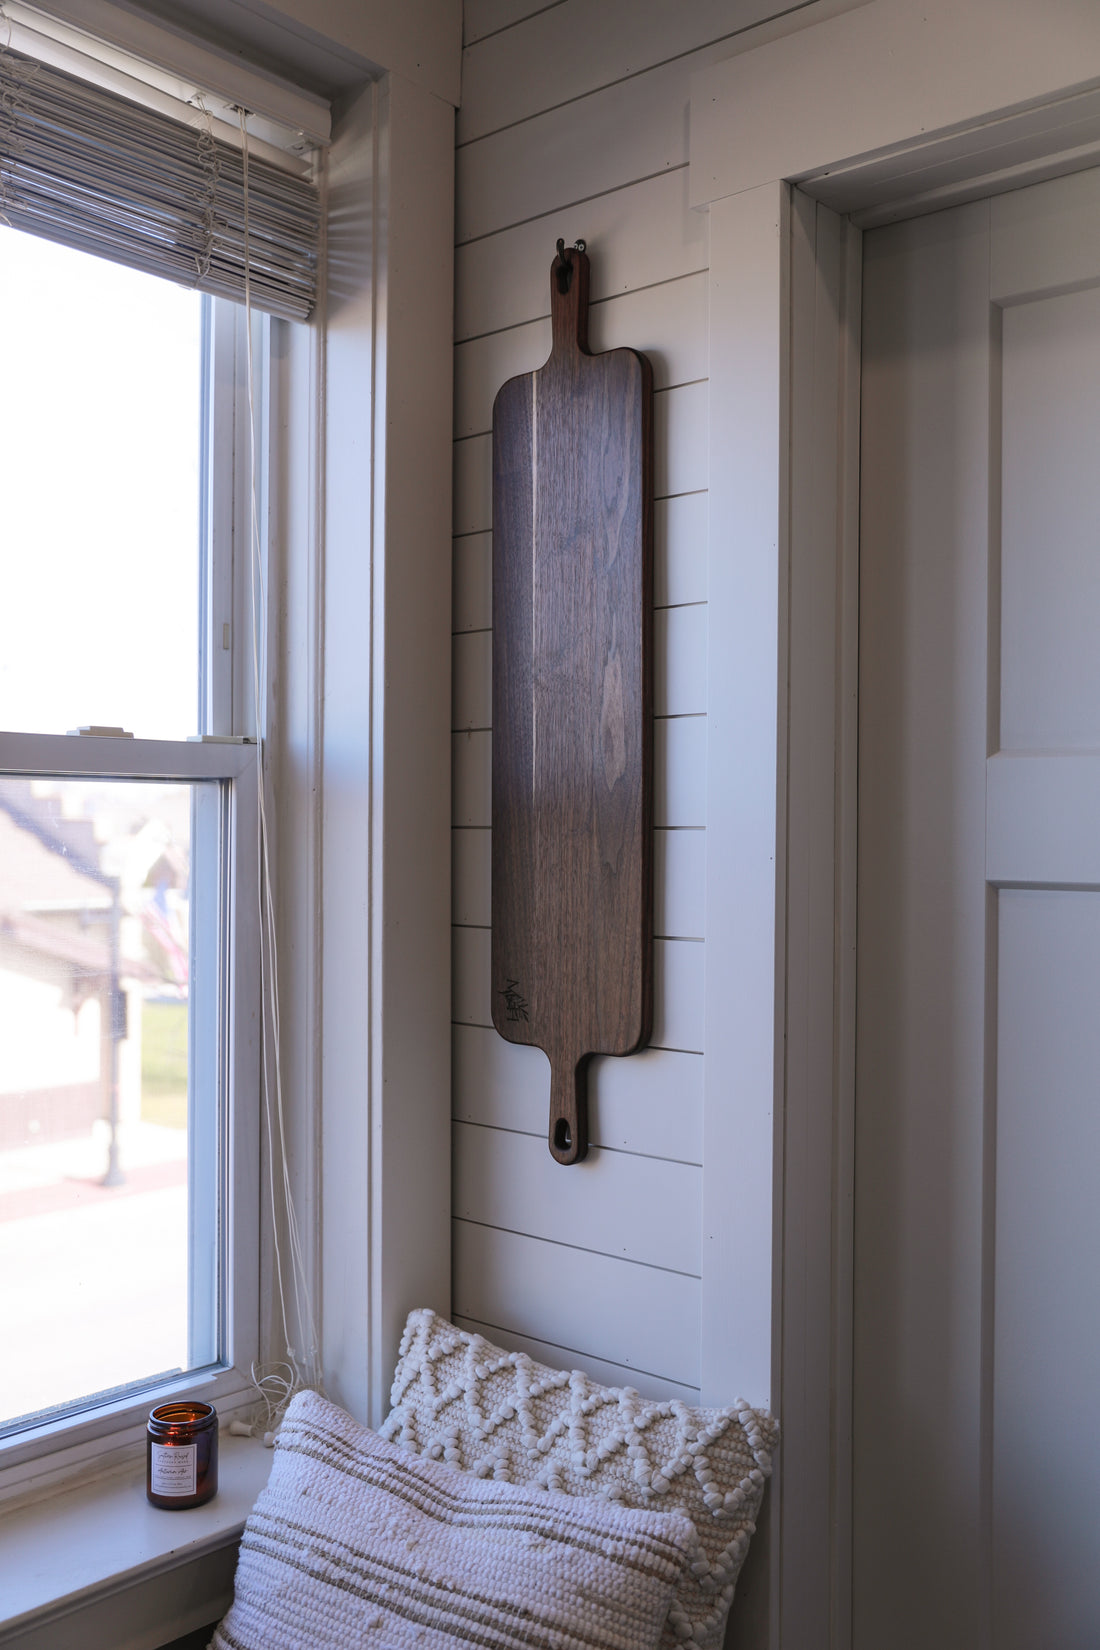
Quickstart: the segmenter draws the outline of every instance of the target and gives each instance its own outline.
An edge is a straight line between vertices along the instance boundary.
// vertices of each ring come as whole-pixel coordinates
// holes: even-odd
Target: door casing
[[[703,1389],[719,1390],[735,1360],[752,1395],[767,1391],[785,1434],[766,1524],[750,1554],[732,1645],[845,1650],[851,1639],[850,1472],[854,1064],[860,229],[1098,163],[1100,149],[1100,17],[1070,0],[1035,0],[1006,10],[995,0],[934,0],[919,9],[898,0],[840,7],[828,1],[745,37],[745,51],[695,77],[691,117],[691,200],[710,212],[710,464],[708,721],[707,1082],[704,1099]],[[730,1163],[753,1194],[729,1198]],[[730,1105],[729,1063],[737,1063],[738,1103]]]

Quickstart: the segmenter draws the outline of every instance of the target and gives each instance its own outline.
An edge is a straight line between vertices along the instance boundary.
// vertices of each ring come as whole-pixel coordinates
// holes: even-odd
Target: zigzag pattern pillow
[[[692,1520],[701,1550],[676,1589],[662,1641],[662,1650],[693,1643],[703,1650],[719,1650],[735,1585],[755,1524],[779,1431],[772,1417],[741,1402],[728,1409],[690,1407],[677,1398],[662,1403],[643,1399],[631,1388],[604,1388],[581,1373],[552,1370],[519,1353],[507,1352],[424,1309],[409,1314],[391,1393],[392,1408],[381,1433],[413,1453],[441,1460],[484,1479],[537,1485],[574,1497],[600,1497],[630,1507],[680,1511]]]
[[[656,1650],[676,1580],[695,1552],[692,1526],[684,1517],[574,1502],[539,1490],[479,1480],[432,1461],[414,1460],[311,1391],[293,1399],[278,1435],[272,1473],[245,1526],[231,1610],[216,1630],[210,1650],[456,1650]]]

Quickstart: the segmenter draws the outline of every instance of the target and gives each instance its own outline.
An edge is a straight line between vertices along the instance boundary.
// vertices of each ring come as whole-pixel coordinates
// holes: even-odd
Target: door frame
[[[733,1633],[736,1645],[845,1650],[851,1639],[850,1477],[854,1074],[860,229],[1010,189],[1100,162],[1100,13],[1073,0],[1030,0],[1007,9],[997,0],[873,0],[857,6],[825,0],[742,37],[742,51],[692,78],[690,199],[710,215],[707,894],[706,1073],[704,1097],[702,1380],[704,1401],[720,1401],[733,1374],[755,1402],[768,1395],[785,1434],[764,1529],[751,1551]]]

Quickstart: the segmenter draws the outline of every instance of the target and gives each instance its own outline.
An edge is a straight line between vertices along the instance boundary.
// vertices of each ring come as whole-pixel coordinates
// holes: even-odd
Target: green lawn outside
[[[142,1008],[142,1086],[141,1117],[145,1121],[182,1129],[187,1124],[187,1053],[188,1007],[185,1002],[147,1002]]]

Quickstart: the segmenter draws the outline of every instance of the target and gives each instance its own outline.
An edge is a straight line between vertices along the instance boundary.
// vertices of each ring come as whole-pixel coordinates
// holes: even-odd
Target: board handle
[[[585,243],[580,241],[568,249],[559,238],[557,254],[551,266],[552,355],[588,353],[589,262],[584,249]]]
[[[551,1084],[548,1144],[552,1156],[562,1165],[570,1165],[585,1159],[588,1147],[587,1085],[588,1056],[580,1058],[551,1056]]]

